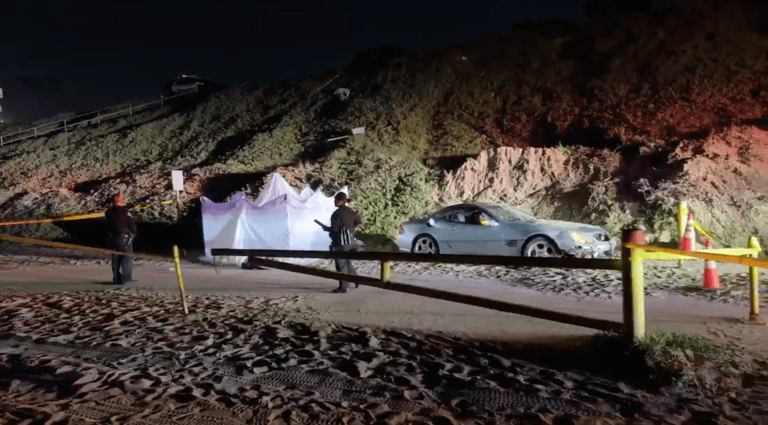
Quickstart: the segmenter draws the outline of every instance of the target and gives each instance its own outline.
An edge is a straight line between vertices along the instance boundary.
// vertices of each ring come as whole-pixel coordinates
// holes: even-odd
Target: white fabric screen
[[[320,191],[315,192],[306,186],[299,194],[279,175],[274,173],[255,201],[250,201],[240,192],[233,195],[229,201],[224,203],[216,203],[205,197],[201,197],[203,230],[205,249],[204,261],[212,261],[211,248],[301,250],[314,250],[327,251],[330,243],[329,235],[313,221],[318,220],[326,225],[330,224],[330,216],[336,208],[333,197],[327,197]],[[286,259],[279,260],[297,264],[308,264],[317,260],[311,259]],[[239,264],[245,261],[248,257],[222,258],[224,262],[235,262]],[[345,186],[341,191],[348,194],[348,190]]]

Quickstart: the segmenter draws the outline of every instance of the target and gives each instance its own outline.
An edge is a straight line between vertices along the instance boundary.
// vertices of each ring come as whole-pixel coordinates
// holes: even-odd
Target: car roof
[[[474,205],[482,207],[491,207],[498,206],[501,204],[489,202],[476,202],[478,203],[473,203],[470,205]]]
[[[474,203],[460,203],[447,206],[442,209],[469,207],[477,207],[484,208],[496,206],[500,205],[496,203],[484,202],[478,202]]]

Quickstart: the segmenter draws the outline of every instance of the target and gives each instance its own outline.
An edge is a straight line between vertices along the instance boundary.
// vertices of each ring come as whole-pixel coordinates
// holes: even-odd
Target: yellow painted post
[[[188,309],[185,294],[184,288],[181,268],[179,254],[179,249],[175,244],[173,248],[174,259],[177,277],[184,313],[186,316],[188,313]]]
[[[622,236],[622,269],[623,291],[623,312],[624,334],[627,339],[631,341],[644,338],[645,332],[644,285],[642,255],[644,251],[640,250],[627,248],[624,244],[633,243],[641,245],[645,244],[645,234],[642,230],[634,229],[625,229]]]
[[[631,281],[632,303],[632,332],[634,339],[642,339],[645,335],[645,328],[644,285],[643,255],[645,251],[634,249],[631,253]]]
[[[688,209],[686,201],[680,201],[678,208],[677,220],[678,228],[678,240],[682,241],[685,232],[685,228],[687,223]]]
[[[391,273],[391,262],[389,261],[381,261],[380,280],[383,282],[388,282],[390,281]]]
[[[689,211],[686,201],[680,201],[678,208],[678,213],[677,218],[678,224],[678,247],[680,247],[682,242],[687,224],[687,219]],[[681,268],[683,267],[684,261],[680,260],[678,263],[678,267]]]
[[[750,309],[748,323],[765,325],[765,322],[760,318],[759,311],[759,282],[758,269],[755,267],[749,267],[749,287]],[[751,236],[748,241],[748,248],[761,249],[758,239],[754,236]],[[758,254],[751,255],[756,258]]]

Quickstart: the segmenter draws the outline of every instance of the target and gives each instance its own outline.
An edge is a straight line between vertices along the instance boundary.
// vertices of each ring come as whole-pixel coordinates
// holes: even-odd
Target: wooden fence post
[[[759,280],[758,269],[755,267],[749,267],[749,290],[750,308],[749,317],[747,323],[754,324],[764,325],[767,323],[759,317]],[[751,236],[748,241],[747,248],[761,249],[758,239],[754,236]],[[753,254],[753,258],[757,258],[758,254]]]
[[[642,251],[628,248],[624,244],[631,243],[644,245],[646,241],[644,231],[637,229],[624,229],[622,236],[622,270],[623,292],[623,312],[624,336],[631,341],[644,338],[645,334],[644,282],[642,260]]]
[[[129,115],[132,116],[132,103],[129,103]]]
[[[64,121],[64,125],[65,133],[68,133],[68,130],[66,118]]]

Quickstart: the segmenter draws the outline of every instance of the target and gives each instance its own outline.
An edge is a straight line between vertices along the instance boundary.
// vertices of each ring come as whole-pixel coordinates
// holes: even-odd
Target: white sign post
[[[183,172],[180,170],[172,170],[172,179],[173,189],[176,193],[177,201],[180,201],[179,196],[180,198],[180,193],[184,190],[183,179]]]

